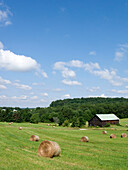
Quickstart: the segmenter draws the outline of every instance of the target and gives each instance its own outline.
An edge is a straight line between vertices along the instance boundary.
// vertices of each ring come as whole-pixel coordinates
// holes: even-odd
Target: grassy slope
[[[125,127],[125,124],[128,124],[128,119],[123,119],[119,122],[124,126],[115,126],[105,129],[109,133],[105,135],[102,134],[102,128],[93,129],[89,127],[87,131],[83,131],[76,129],[57,127],[55,129],[50,126],[50,127],[45,124],[37,124],[39,125],[24,123],[19,124],[15,123],[11,124],[13,125],[8,125],[8,123],[0,123],[0,169],[14,169],[18,170],[23,169],[79,169],[123,169],[127,169],[128,165],[128,138],[121,138],[120,136],[122,132],[127,132],[128,127]],[[42,140],[49,140],[56,141],[60,146],[62,151],[61,153],[61,157],[55,157],[51,159],[49,158],[37,157],[37,150],[40,143]],[[29,141],[30,136],[34,134],[40,137],[40,142],[34,142]],[[83,136],[89,136],[89,143],[84,143],[80,142],[80,138]],[[117,139],[110,139],[109,137],[112,132],[117,135]],[[18,130],[19,125],[23,127],[23,130]]]

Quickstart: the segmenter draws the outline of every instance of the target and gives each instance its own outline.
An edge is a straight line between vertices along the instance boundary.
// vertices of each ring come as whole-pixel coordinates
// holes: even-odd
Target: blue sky
[[[63,0],[26,0],[19,1],[15,0],[0,0],[0,106],[39,107],[47,107],[53,101],[60,99],[82,97],[123,97],[128,98],[128,0]]]

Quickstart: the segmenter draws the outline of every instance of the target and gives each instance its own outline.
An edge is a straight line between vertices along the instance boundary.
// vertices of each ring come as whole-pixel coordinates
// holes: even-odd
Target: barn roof
[[[99,119],[104,121],[107,120],[119,120],[119,119],[116,115],[112,114],[96,114],[96,115]]]

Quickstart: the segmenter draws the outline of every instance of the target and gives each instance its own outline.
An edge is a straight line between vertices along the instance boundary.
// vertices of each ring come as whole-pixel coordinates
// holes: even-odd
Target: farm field
[[[70,169],[74,170],[79,169],[101,169],[105,170],[112,169],[120,169],[125,170],[128,166],[128,138],[122,138],[120,137],[123,132],[128,135],[128,127],[124,126],[128,123],[128,119],[121,119],[120,122],[121,126],[113,126],[106,128],[85,128],[88,130],[82,130],[75,128],[58,127],[52,128],[52,126],[47,126],[47,124],[14,123],[10,125],[7,123],[0,122],[0,169],[14,169],[18,170],[23,169],[53,169],[51,170],[58,169]],[[38,157],[37,152],[39,145],[43,140],[49,140],[57,142],[60,146],[62,151],[61,152],[61,156],[52,158]],[[41,138],[39,142],[33,142],[29,140],[31,135],[37,135]],[[89,136],[89,142],[87,143],[80,142],[81,136]],[[110,139],[109,137],[112,133],[116,134],[117,138],[115,139]],[[107,131],[107,134],[102,134],[103,129]],[[24,129],[20,130],[17,128],[21,126]]]

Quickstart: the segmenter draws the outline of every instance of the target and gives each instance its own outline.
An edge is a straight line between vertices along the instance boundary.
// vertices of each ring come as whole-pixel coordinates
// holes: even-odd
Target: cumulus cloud
[[[29,99],[33,100],[37,100],[38,98],[38,96],[33,96]]]
[[[84,67],[84,63],[82,61],[78,60],[74,60],[70,61],[67,65],[69,65],[71,67],[76,67],[80,68]]]
[[[31,90],[33,88],[27,85],[17,83],[13,83],[14,86],[17,86],[15,87],[20,89],[27,90]]]
[[[70,98],[70,94],[66,94],[61,97],[63,98]]]
[[[27,57],[23,55],[18,55],[8,50],[6,50],[0,49],[0,68],[3,69],[10,71],[23,72],[35,70],[39,72],[46,78],[47,78],[47,74],[43,71],[41,70],[40,66],[41,65],[37,63],[36,60],[32,59],[31,57]]]
[[[74,67],[72,68],[80,68],[85,70],[86,71],[87,71],[92,74],[108,81],[114,86],[121,86],[123,83],[128,82],[128,78],[123,77],[123,78],[117,75],[117,71],[113,69],[109,70],[110,69],[101,69],[100,65],[98,64],[100,63],[94,62],[96,63],[89,62],[91,63],[85,63],[79,60],[71,60],[73,61],[65,62],[57,62],[54,64],[54,68],[55,70],[59,70],[61,73],[63,78],[64,76],[65,80],[61,81],[65,84],[70,85],[80,85],[82,84],[76,81],[68,80],[66,79],[68,78],[72,78],[76,77],[76,72],[70,69],[70,68]],[[126,46],[127,45],[123,46],[120,48],[128,47]]]
[[[112,85],[117,86],[121,86],[124,82],[128,82],[128,78],[122,78],[119,76],[117,76],[116,70],[109,71],[108,69],[104,69],[104,70],[93,71],[92,74],[93,74],[100,77],[100,78],[108,80]]]
[[[0,89],[6,89],[8,88],[4,85],[0,85]]]
[[[87,88],[87,91],[91,92],[95,92],[101,89],[99,88],[101,87],[94,87],[90,88]]]
[[[97,95],[93,96],[95,95],[91,96],[93,95],[87,97],[101,97],[106,98],[108,97],[104,95],[106,94],[100,94],[102,95]]]
[[[128,94],[128,90],[118,90],[112,89],[112,92],[120,94]]]
[[[117,61],[119,62],[123,60],[128,53],[128,44],[120,44],[118,49],[116,50],[115,55],[115,59],[114,57],[115,61]]]
[[[3,49],[4,47],[3,43],[0,41],[0,49]]]
[[[46,93],[41,93],[42,96],[48,96],[48,93],[44,92]]]
[[[18,96],[6,97],[7,99],[20,100],[27,100],[28,98],[28,96],[24,95],[20,95],[22,96]]]
[[[7,26],[11,24],[10,18],[13,14],[12,13],[7,6],[2,3],[1,2],[0,9],[0,26]]]
[[[9,80],[3,79],[1,76],[0,79],[0,84],[11,84],[11,81]]]
[[[62,79],[62,82],[63,84],[72,86],[73,85],[82,85],[82,83],[77,81],[73,81],[64,79],[63,81]]]
[[[54,69],[56,70],[60,70],[62,75],[64,78],[71,77],[75,77],[76,75],[74,71],[68,68],[67,67],[67,63],[63,62],[56,62],[54,65]]]
[[[100,67],[98,63],[94,63],[90,62],[92,63],[85,63],[84,66],[85,71],[87,71],[91,72],[96,69],[100,69]]]

